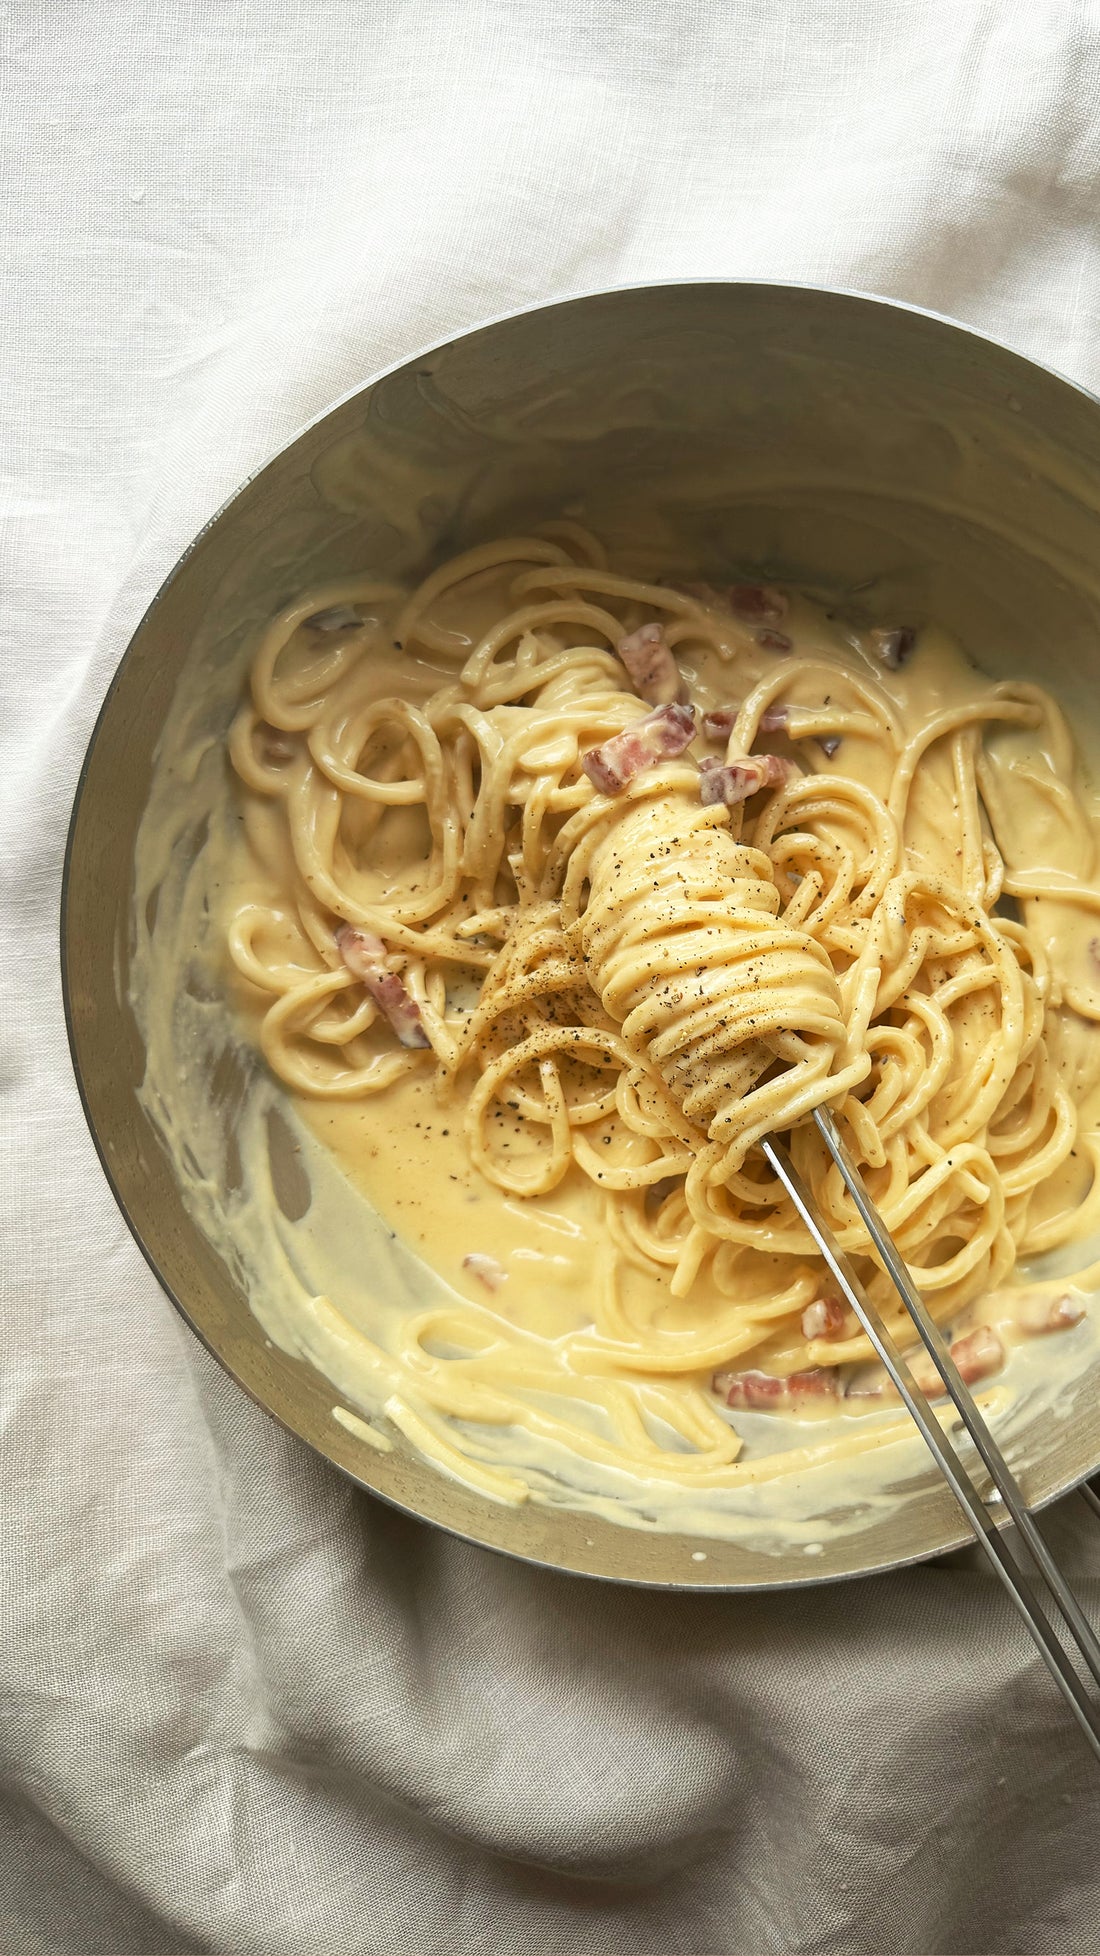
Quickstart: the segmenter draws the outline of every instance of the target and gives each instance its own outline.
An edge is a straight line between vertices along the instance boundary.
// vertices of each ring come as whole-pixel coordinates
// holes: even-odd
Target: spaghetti
[[[746,1460],[725,1407],[846,1394],[871,1352],[857,1325],[827,1292],[808,1238],[756,1144],[778,1131],[895,1334],[905,1335],[893,1289],[869,1257],[859,1218],[807,1115],[828,1101],[934,1316],[948,1327],[1013,1277],[1019,1261],[1084,1233],[1100,1205],[1096,1136],[1082,1130],[1080,1044],[1065,1029],[1100,1017],[1078,939],[1064,969],[1049,959],[1050,919],[1090,914],[1093,835],[1060,711],[1036,686],[980,683],[909,724],[899,705],[925,652],[911,631],[833,627],[809,605],[764,586],[670,587],[614,572],[588,533],[567,522],[466,552],[408,595],[354,581],[297,600],[266,627],[229,741],[253,854],[266,865],[270,897],[236,907],[227,941],[250,1000],[264,999],[259,1040],[272,1072],[305,1101],[378,1100],[380,1121],[402,1081],[422,1079],[462,1124],[469,1161],[505,1197],[535,1204],[562,1188],[590,1184],[601,1210],[587,1323],[550,1342],[511,1322],[487,1243],[466,1259],[492,1297],[410,1317],[401,1351],[375,1354],[382,1396],[395,1422],[450,1466],[456,1447],[489,1493],[520,1499],[524,1483],[477,1462],[477,1429],[525,1426],[584,1456],[647,1475],[715,1487],[771,1470]],[[1028,741],[1030,780],[1082,842],[1077,872],[1034,879],[1011,831],[1012,739]]]

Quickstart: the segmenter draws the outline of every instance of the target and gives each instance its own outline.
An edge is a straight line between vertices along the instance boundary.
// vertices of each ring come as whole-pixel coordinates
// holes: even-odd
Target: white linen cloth
[[[1001,1592],[970,1555],[861,1585],[752,1601],[658,1597],[539,1573],[449,1540],[364,1498],[245,1401],[177,1322],[117,1215],[83,1126],[63,1035],[56,947],[60,861],[76,772],[97,706],[137,618],[179,550],[241,478],[335,396],[401,354],[508,307],[610,282],[708,274],[792,278],[894,294],[968,319],[1093,385],[1100,384],[1100,11],[1089,0],[319,0],[7,0],[2,224],[5,262],[0,710],[0,1084],[3,1292],[0,1639],[0,1946],[6,1952],[589,1952],[1077,1952],[1100,1949],[1096,1774]],[[1100,1614],[1100,1534],[1071,1502],[1050,1525],[1095,1617]]]

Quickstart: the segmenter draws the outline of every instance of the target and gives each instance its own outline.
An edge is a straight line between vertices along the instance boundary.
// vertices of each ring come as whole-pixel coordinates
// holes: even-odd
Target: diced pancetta
[[[1069,1328],[1081,1321],[1086,1314],[1085,1301],[1078,1295],[1068,1292],[1053,1298],[1049,1296],[1022,1297],[1016,1311],[1016,1319],[1021,1331],[1028,1335],[1040,1335]]]
[[[730,704],[715,708],[704,714],[702,724],[704,733],[708,738],[716,740],[728,738],[735,724],[739,709],[738,704]],[[1099,938],[1095,943],[1100,944]]]
[[[704,715],[702,725],[707,737],[716,740],[728,738],[733,729],[740,710],[737,702],[712,709]],[[767,733],[786,732],[789,727],[789,710],[786,706],[773,704],[766,708],[759,722],[760,731]]]
[[[826,1296],[815,1300],[802,1311],[801,1324],[803,1336],[807,1339],[837,1338],[844,1331],[847,1319],[847,1310],[839,1298]]]
[[[694,709],[689,705],[676,702],[661,707],[634,722],[630,727],[582,755],[581,766],[599,792],[609,795],[620,794],[641,770],[684,753],[696,735]]]
[[[702,724],[704,734],[711,740],[726,740],[733,731],[740,709],[736,702],[714,708],[704,714]],[[759,721],[759,732],[766,734],[784,733],[794,740],[801,738],[797,731],[791,733],[791,708],[782,704],[772,704],[765,709]],[[827,758],[833,758],[843,742],[840,733],[814,736],[818,746]],[[1100,969],[1100,938],[1094,938],[1090,946],[1090,953]]]
[[[780,1378],[758,1370],[740,1372],[720,1371],[713,1376],[713,1389],[727,1405],[752,1410],[790,1410],[802,1402],[836,1396],[839,1387],[835,1368],[810,1368]]]
[[[618,654],[630,677],[635,692],[650,705],[657,706],[686,701],[687,692],[673,653],[665,637],[663,626],[659,623],[649,623],[621,640],[618,647]]]
[[[783,592],[773,587],[747,584],[735,584],[728,588],[727,599],[732,610],[743,617],[765,623],[776,623],[786,616],[789,608],[789,600]]]
[[[380,937],[345,923],[336,933],[336,942],[345,966],[362,984],[388,1021],[401,1044],[410,1049],[426,1049],[430,1043],[424,1027],[419,1006],[398,974],[388,968],[386,946]]]
[[[764,788],[784,785],[794,771],[790,762],[777,755],[749,755],[741,760],[724,764],[712,759],[700,768],[700,799],[705,806],[723,803],[731,807],[742,803]]]
[[[1001,1339],[991,1327],[981,1326],[950,1344],[950,1354],[966,1384],[972,1384],[999,1371],[1004,1364],[1005,1352]],[[935,1376],[935,1386],[940,1387],[938,1372]]]
[[[875,657],[889,670],[898,670],[905,662],[916,644],[916,630],[910,626],[888,630],[876,629],[869,633],[870,646]]]
[[[965,1384],[971,1385],[999,1371],[1005,1362],[1005,1348],[997,1332],[987,1326],[981,1326],[951,1343],[949,1351]],[[923,1351],[906,1354],[906,1361],[914,1379],[927,1398],[936,1399],[945,1396],[946,1388],[931,1358]],[[898,1390],[884,1370],[877,1369],[872,1376],[858,1376],[850,1382],[846,1396],[852,1398],[899,1399]]]
[[[260,759],[265,766],[278,767],[293,759],[296,749],[293,738],[265,721],[258,721],[255,730],[255,737]]]

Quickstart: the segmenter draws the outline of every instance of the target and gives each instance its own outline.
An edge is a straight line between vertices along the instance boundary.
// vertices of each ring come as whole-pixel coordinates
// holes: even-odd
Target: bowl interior
[[[766,1553],[731,1541],[701,1542],[533,1505],[517,1510],[484,1501],[406,1452],[379,1455],[331,1418],[335,1390],[311,1367],[268,1342],[236,1279],[192,1219],[138,1094],[146,1058],[128,1000],[135,845],[158,745],[184,664],[200,650],[214,676],[212,712],[228,715],[253,627],[308,582],[355,571],[410,577],[467,544],[577,508],[627,562],[671,536],[685,571],[727,562],[830,593],[874,587],[880,611],[938,617],[992,676],[1037,676],[1062,700],[1088,745],[1100,620],[1100,405],[1062,379],[951,323],[881,301],[796,287],[702,284],[619,290],[514,315],[412,359],[341,402],[264,468],[202,532],[144,617],[115,679],[86,758],[71,829],[64,896],[63,957],[71,1046],[88,1117],[113,1189],[150,1264],[196,1331],[252,1397],[334,1463],[385,1497],[473,1540],[551,1566],[660,1585],[763,1587],[863,1573],[943,1550],[966,1538],[953,1502],[931,1468],[916,1475],[889,1511],[838,1537],[823,1568],[795,1548]],[[1037,1504],[1072,1486],[1100,1461],[1100,1403],[1091,1371],[1068,1388],[1063,1417],[1022,1436],[1026,1493]]]

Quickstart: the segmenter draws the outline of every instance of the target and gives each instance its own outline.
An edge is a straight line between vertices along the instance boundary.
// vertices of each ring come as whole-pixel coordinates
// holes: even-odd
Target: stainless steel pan
[[[135,1092],[143,1073],[142,1039],[126,1001],[135,836],[175,682],[200,631],[233,652],[249,626],[310,579],[360,568],[411,575],[465,543],[581,504],[613,531],[626,504],[655,506],[683,537],[685,559],[755,566],[858,599],[871,579],[879,606],[939,616],[991,671],[1038,675],[1085,725],[1100,679],[1100,402],[980,334],[926,313],[863,297],[802,287],[699,283],[613,290],[526,311],[480,327],[374,378],[304,431],[224,506],[177,565],[135,633],[100,715],[80,777],[67,852],[62,928],[64,988],[74,1067],[103,1167],[137,1241],[172,1301],[223,1365],[261,1406],[346,1473],[400,1507],[479,1543],[543,1564],[619,1580],[696,1588],[762,1588],[824,1579],[798,1548],[776,1553],[635,1530],[578,1514],[491,1504],[445,1479],[407,1451],[380,1456],[332,1420],[333,1388],[305,1364],[270,1347],[231,1276],[193,1222]],[[882,1518],[838,1538],[827,1559],[828,1579],[898,1566],[964,1540],[956,1507],[929,1463]],[[1065,1416],[1027,1435],[1025,1491],[1039,1505],[1072,1487],[1100,1464],[1100,1404],[1094,1375],[1075,1382]]]

